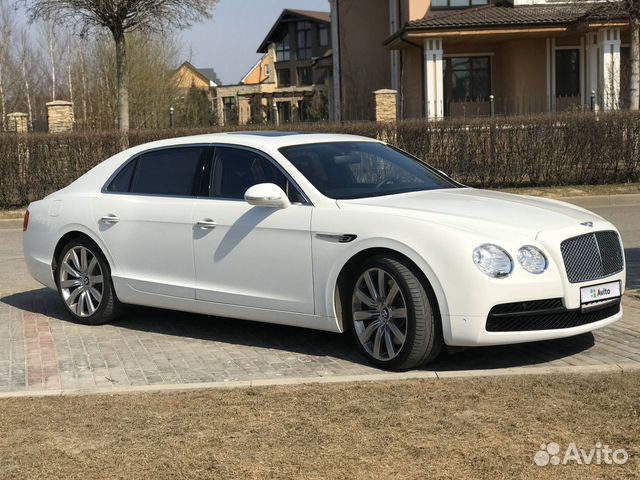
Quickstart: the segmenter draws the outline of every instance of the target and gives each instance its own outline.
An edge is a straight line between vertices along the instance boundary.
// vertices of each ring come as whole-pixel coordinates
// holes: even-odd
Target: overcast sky
[[[205,23],[196,25],[189,31],[183,33],[182,38],[185,45],[184,50],[185,60],[189,55],[189,46],[192,46],[192,62],[196,67],[207,68],[214,68],[223,83],[237,83],[259,58],[256,50],[284,8],[324,11],[329,11],[329,0],[220,0],[212,19]]]

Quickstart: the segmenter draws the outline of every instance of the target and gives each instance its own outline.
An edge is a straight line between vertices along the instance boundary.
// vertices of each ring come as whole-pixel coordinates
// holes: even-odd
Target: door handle
[[[119,222],[119,217],[115,215],[111,214],[101,217],[100,221],[107,224],[115,224]]]
[[[212,229],[217,227],[217,223],[215,221],[208,219],[203,219],[205,220],[201,220],[196,223],[196,226],[202,229]]]

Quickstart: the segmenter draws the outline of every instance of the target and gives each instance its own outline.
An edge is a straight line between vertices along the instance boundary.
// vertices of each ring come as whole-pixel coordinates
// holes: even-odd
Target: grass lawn
[[[640,372],[610,375],[552,375],[456,380],[414,381],[201,391],[188,393],[104,395],[8,399],[0,401],[0,478],[79,478],[167,479],[172,478],[410,478],[571,479],[606,478],[640,478]],[[625,448],[630,457],[626,465],[580,465],[537,467],[532,458],[543,442],[558,442],[564,449],[571,442],[589,451],[599,440],[616,448]]]

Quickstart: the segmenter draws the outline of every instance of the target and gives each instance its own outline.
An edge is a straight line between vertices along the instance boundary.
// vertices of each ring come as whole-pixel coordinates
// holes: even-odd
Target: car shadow
[[[233,345],[286,351],[295,354],[334,358],[362,365],[368,365],[367,361],[356,349],[350,336],[320,331],[285,326],[142,307],[129,307],[125,315],[112,325],[120,328],[143,332],[187,338],[207,342],[217,342]],[[435,371],[478,370],[527,366],[544,364],[586,351],[596,343],[591,333],[567,339],[503,346],[469,348],[462,350],[444,352],[437,361],[424,367],[424,371]],[[43,315],[64,322],[72,322],[59,301],[56,293],[46,288],[0,297],[0,302],[20,310]]]

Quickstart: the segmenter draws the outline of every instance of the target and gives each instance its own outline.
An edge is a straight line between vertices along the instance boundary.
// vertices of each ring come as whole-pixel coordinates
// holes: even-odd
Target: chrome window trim
[[[305,201],[302,203],[297,202],[292,205],[314,206],[308,196],[295,180],[291,176],[275,159],[265,152],[256,148],[230,143],[197,143],[193,144],[182,144],[160,147],[151,148],[137,153],[123,162],[107,180],[101,189],[100,193],[108,195],[118,195],[144,197],[176,198],[191,199],[203,199],[233,201],[245,202],[244,199],[217,197],[212,196],[190,195],[149,194],[129,192],[109,192],[107,188],[124,168],[132,162],[137,160],[140,156],[157,151],[179,148],[202,147],[214,149],[211,161],[215,161],[215,148],[221,148],[225,147],[245,150],[260,155],[276,167],[294,187]]]

